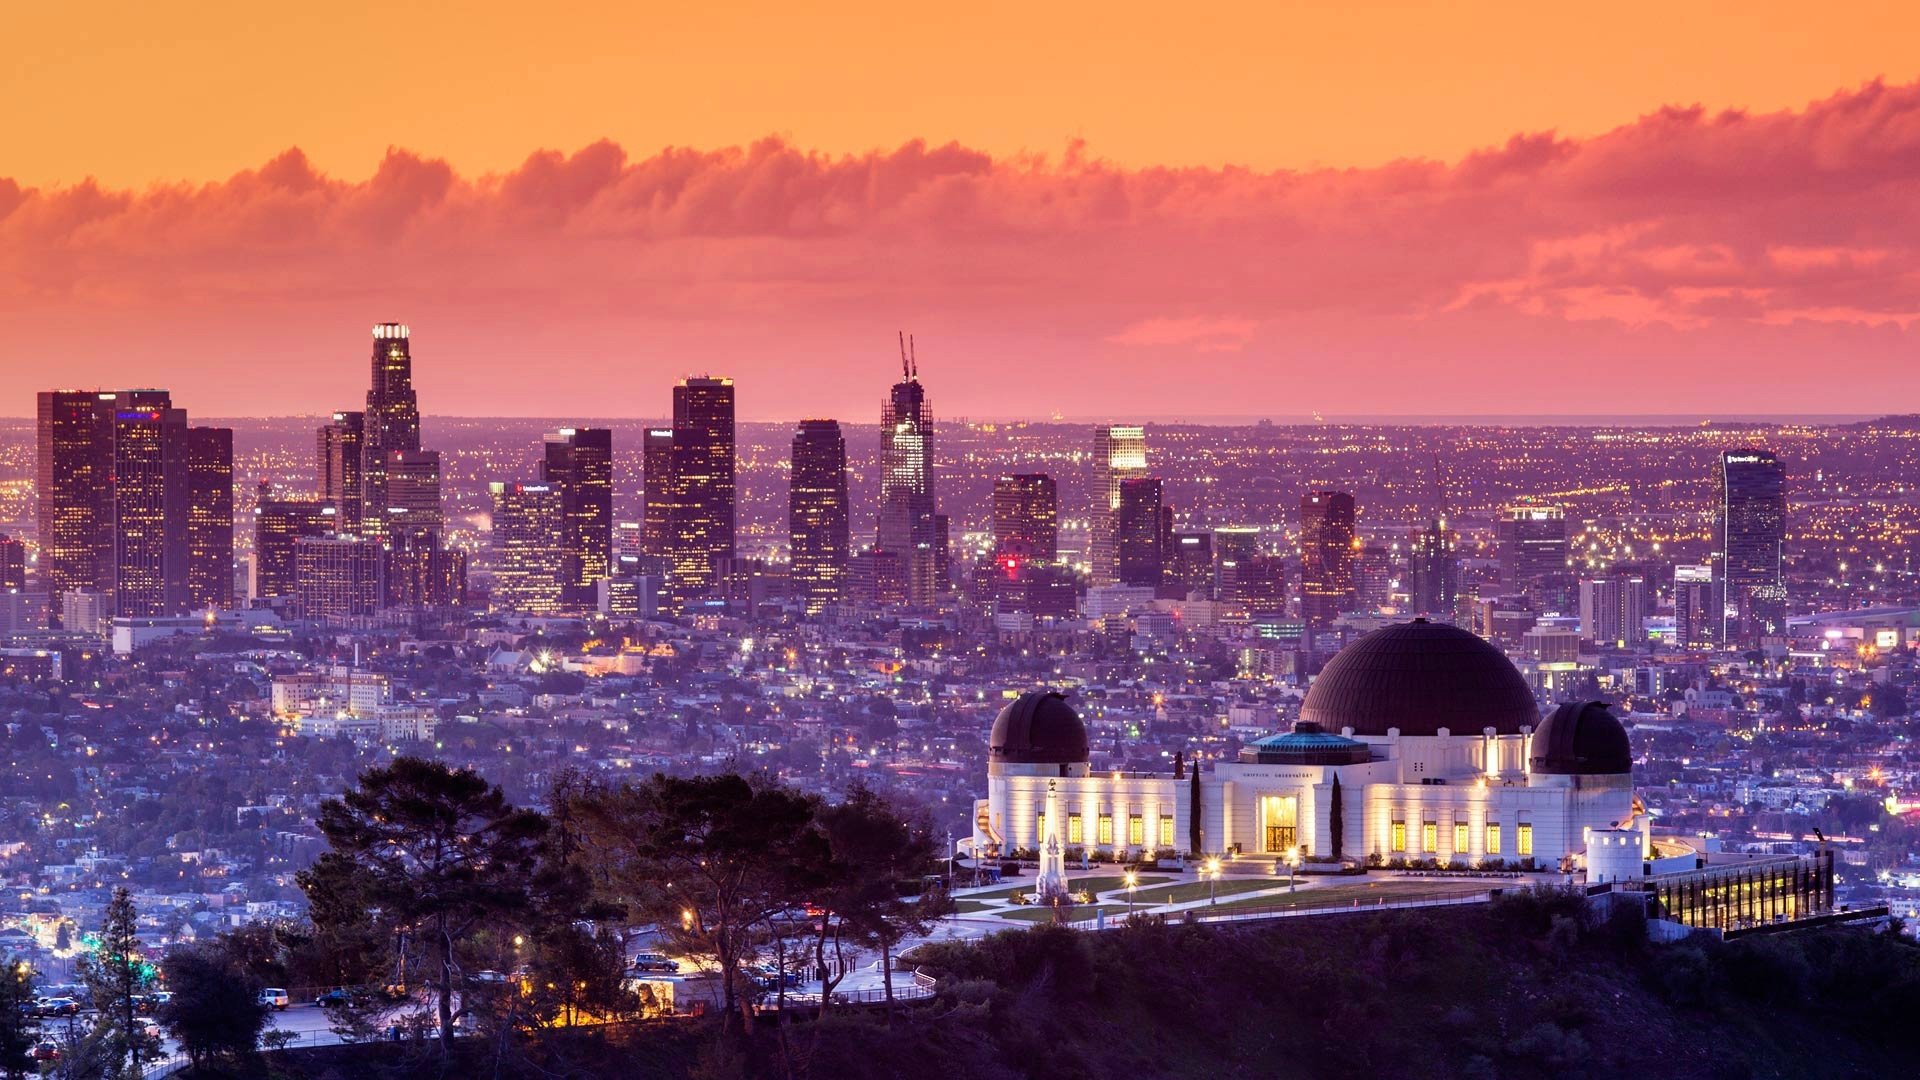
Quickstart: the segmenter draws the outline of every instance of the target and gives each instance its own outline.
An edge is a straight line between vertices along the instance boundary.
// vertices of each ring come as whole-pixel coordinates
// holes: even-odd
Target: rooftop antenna
[[[899,331],[900,343],[900,352],[903,374],[903,378],[910,378],[911,374],[904,331]]]

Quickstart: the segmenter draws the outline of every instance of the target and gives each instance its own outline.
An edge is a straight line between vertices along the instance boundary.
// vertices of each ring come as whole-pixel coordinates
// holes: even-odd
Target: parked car
[[[259,997],[259,1004],[270,1006],[277,1011],[284,1011],[290,1006],[290,998],[287,989],[267,987],[261,991]]]
[[[81,1011],[79,1003],[72,998],[60,997],[45,997],[36,999],[34,1010],[35,1016],[46,1017],[56,1017],[75,1016]]]
[[[760,964],[751,968],[750,975],[756,983],[766,989],[773,989],[784,985],[787,989],[799,988],[805,981],[798,972],[791,970],[783,971],[772,964]]]
[[[637,971],[677,974],[680,970],[680,963],[662,953],[654,952],[641,952],[634,957],[630,967]]]
[[[354,992],[346,988],[334,988],[324,992],[315,999],[315,1005],[323,1007],[345,1007],[355,1004],[359,998]]]
[[[34,1048],[33,1056],[36,1061],[45,1062],[57,1061],[60,1056],[60,1049],[54,1042],[39,1042]]]

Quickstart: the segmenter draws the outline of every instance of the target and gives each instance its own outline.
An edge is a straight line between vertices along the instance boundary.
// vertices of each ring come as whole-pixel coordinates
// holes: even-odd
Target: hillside
[[[843,1015],[820,1029],[796,1023],[782,1040],[775,1024],[763,1024],[749,1049],[722,1044],[716,1029],[682,1023],[606,1036],[548,1036],[501,1075],[826,1078],[1031,1077],[1053,1078],[1404,1077],[1518,1078],[1643,1073],[1673,1078],[1920,1076],[1920,948],[1896,936],[1855,929],[1812,931],[1724,943],[1651,947],[1631,917],[1592,926],[1574,899],[1514,899],[1494,906],[1280,921],[1215,929],[1171,924],[1088,935],[1050,928],[1001,934],[977,945],[925,948],[921,962],[944,981],[938,1002],[902,1011],[890,1026],[879,1014]],[[281,1056],[283,1076],[417,1075],[439,1071],[429,1059],[397,1060],[391,1048],[369,1047]],[[446,1076],[493,1070],[492,1057],[453,1064]]]

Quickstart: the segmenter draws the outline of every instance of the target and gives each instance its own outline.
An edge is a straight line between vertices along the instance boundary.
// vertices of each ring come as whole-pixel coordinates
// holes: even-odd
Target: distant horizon
[[[1030,426],[1073,426],[1125,423],[1214,427],[1246,427],[1268,422],[1277,427],[1386,426],[1701,427],[1748,424],[1832,426],[1915,414],[1880,412],[1821,414],[1749,413],[1708,414],[1679,412],[1675,413],[1610,414],[1590,413],[1357,414],[1183,415],[1160,417],[1133,415],[1045,417],[995,416],[957,416],[939,420],[936,424],[1020,424]],[[503,421],[521,423],[548,422],[585,425],[669,422],[667,414],[608,416],[564,414],[454,414],[422,411],[422,422],[437,420],[464,422]],[[196,424],[241,421],[261,423],[325,420],[332,412],[197,416],[188,408],[189,418]],[[786,417],[738,417],[736,423],[763,425],[793,424],[803,419],[830,419],[844,425],[878,427],[878,421],[809,415]],[[33,425],[35,416],[0,416],[0,422]]]

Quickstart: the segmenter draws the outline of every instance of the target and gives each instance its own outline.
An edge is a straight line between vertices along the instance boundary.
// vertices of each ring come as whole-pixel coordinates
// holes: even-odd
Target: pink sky
[[[727,150],[630,153],[609,142],[532,155],[509,173],[463,176],[447,163],[394,148],[368,181],[332,180],[294,149],[220,182],[121,190],[90,183],[34,189],[0,178],[0,413],[26,415],[33,391],[53,386],[160,385],[197,415],[312,413],[353,404],[365,392],[369,325],[388,318],[411,323],[424,410],[465,415],[654,416],[666,411],[670,382],[691,371],[733,375],[744,419],[829,415],[869,423],[895,370],[894,330],[913,331],[938,412],[945,417],[1510,413],[1869,413],[1920,409],[1914,323],[1920,301],[1920,86],[1871,84],[1785,113],[1661,111],[1588,139],[1526,134],[1459,160],[1311,171],[1119,167],[1078,145],[1041,159],[914,143],[866,155],[825,155],[777,139]]]

